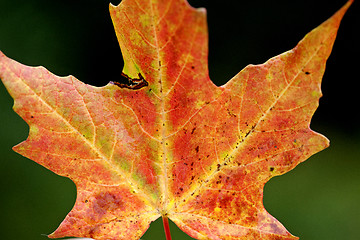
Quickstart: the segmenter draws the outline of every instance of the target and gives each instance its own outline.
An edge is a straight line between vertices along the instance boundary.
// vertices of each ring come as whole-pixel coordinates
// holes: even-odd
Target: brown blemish
[[[120,87],[121,88],[127,88],[133,90],[137,90],[142,88],[149,85],[148,84],[148,83],[144,78],[141,73],[138,74],[138,78],[132,78],[127,75],[123,73],[120,75],[124,76],[127,80],[123,80],[123,82],[110,82],[110,83]]]
[[[113,193],[109,192],[102,192],[96,195],[95,196],[95,200],[91,201],[92,205],[92,209],[93,209],[97,216],[97,217],[102,218],[107,212],[111,212],[115,211],[124,207],[124,203],[122,199],[117,195]]]
[[[199,147],[198,145],[195,149],[196,153],[200,152],[199,151]]]

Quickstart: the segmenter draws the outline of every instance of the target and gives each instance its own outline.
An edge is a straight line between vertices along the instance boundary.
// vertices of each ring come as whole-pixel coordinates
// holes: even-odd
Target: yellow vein
[[[60,119],[71,129],[76,133],[78,133],[78,135],[82,141],[86,144],[91,147],[92,150],[102,159],[108,164],[112,167],[113,171],[120,175],[121,176],[128,182],[131,187],[136,189],[136,190],[142,194],[144,200],[148,202],[150,206],[155,206],[154,202],[150,199],[148,195],[144,192],[142,188],[138,187],[136,183],[135,183],[130,180],[132,178],[128,178],[117,166],[112,164],[107,157],[100,152],[93,144],[80,133],[78,129],[77,129],[73,126],[59,113],[48,103],[38,95],[36,93],[21,77],[17,75],[13,72],[17,77],[19,81],[23,83],[32,93],[33,91],[33,95],[38,97],[39,101],[43,103],[48,108],[53,110],[55,114]],[[44,70],[48,72],[49,71],[42,67],[36,67],[37,69]],[[63,79],[68,77],[56,77],[59,79]],[[10,68],[8,67],[7,67],[10,72],[12,72]]]
[[[137,115],[131,107],[127,105],[123,102],[121,102],[121,106],[122,105],[126,108],[130,110],[135,117],[137,122],[139,126],[142,131],[143,132],[152,139],[157,142],[160,142],[160,140],[156,138],[146,131],[143,127]]]
[[[278,102],[287,91],[293,83],[297,78],[301,72],[301,68],[279,95],[278,97],[273,103],[267,110],[250,131],[246,138],[240,140],[242,144],[243,145],[244,145],[246,141],[252,134],[257,127],[268,114],[271,110]],[[178,202],[180,205],[184,204],[185,200],[189,198],[197,192],[199,192],[214,176],[217,172],[217,169],[214,169],[204,180],[197,188],[182,197]],[[224,159],[220,167],[222,168],[226,162],[234,156],[238,152],[240,148],[235,148],[234,150],[230,152],[228,156]],[[309,63],[311,61],[321,48],[323,46],[321,46],[309,57],[308,61],[302,66],[307,66]],[[291,52],[287,52],[282,55],[288,54]],[[173,208],[177,205],[175,204],[174,204],[172,208]],[[265,64],[267,63],[263,64],[261,65],[267,65]]]

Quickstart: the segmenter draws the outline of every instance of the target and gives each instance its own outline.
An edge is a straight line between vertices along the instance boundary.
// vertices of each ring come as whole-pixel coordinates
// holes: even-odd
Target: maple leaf
[[[84,84],[73,77],[57,77],[41,67],[27,67],[8,58],[0,52],[0,78],[15,101],[14,109],[30,126],[29,136],[27,140],[14,147],[15,151],[60,175],[68,177],[76,184],[78,193],[75,205],[56,231],[48,237],[55,238],[69,236],[102,239],[138,239],[144,234],[151,222],[160,217],[169,218],[190,236],[199,239],[296,239],[273,217],[265,209],[262,202],[264,184],[272,177],[286,173],[313,154],[327,147],[329,140],[309,128],[311,117],[316,109],[321,95],[320,82],[342,17],[351,4],[351,0],[332,17],[310,33],[292,50],[275,57],[260,65],[249,65],[221,88],[216,86],[209,79],[207,65],[207,32],[205,11],[201,9],[192,9],[185,0],[164,1],[125,0],[118,6],[110,5],[110,11],[122,51],[125,64],[123,73],[129,80],[124,83],[112,83],[100,88]]]

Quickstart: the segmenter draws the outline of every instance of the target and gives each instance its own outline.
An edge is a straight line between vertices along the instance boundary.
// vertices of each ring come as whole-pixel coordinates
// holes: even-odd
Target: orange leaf
[[[110,10],[125,62],[123,73],[130,80],[126,83],[112,83],[100,88],[87,85],[72,77],[57,77],[41,67],[34,68],[22,65],[8,58],[0,52],[0,77],[15,101],[14,109],[30,126],[29,138],[15,147],[15,151],[37,162],[59,175],[68,177],[76,183],[78,194],[75,206],[58,228],[50,237],[55,238],[69,236],[103,239],[139,239],[154,220],[161,216],[168,217],[190,236],[199,239],[296,239],[274,218],[264,209],[262,201],[264,184],[272,177],[286,173],[313,154],[328,146],[328,139],[310,130],[310,121],[321,97],[320,82],[342,17],[352,1],[348,3],[332,17],[310,33],[292,50],[273,58],[261,65],[249,65],[226,84],[217,88],[209,79],[207,65],[207,32],[205,10],[191,8],[185,0],[166,1],[124,0],[118,7],[110,5]]]

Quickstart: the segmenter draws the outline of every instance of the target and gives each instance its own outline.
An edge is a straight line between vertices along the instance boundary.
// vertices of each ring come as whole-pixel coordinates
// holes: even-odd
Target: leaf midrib
[[[169,192],[168,194],[169,187],[168,189],[167,170],[168,166],[167,161],[168,150],[164,141],[166,141],[166,127],[165,100],[163,88],[163,81],[162,83],[163,75],[163,67],[159,64],[161,60],[160,52],[159,41],[157,33],[157,29],[156,29],[158,21],[155,20],[155,14],[153,5],[151,0],[149,0],[150,4],[150,8],[152,16],[152,21],[153,31],[155,42],[155,47],[157,55],[157,62],[159,70],[159,77],[158,81],[160,84],[160,94],[161,108],[160,106],[161,114],[161,120],[160,125],[161,131],[161,139],[160,143],[162,146],[162,156],[163,178],[162,195],[164,196],[162,209],[159,209],[160,213],[164,215],[166,214],[166,207],[168,206],[169,198],[168,200]]]

